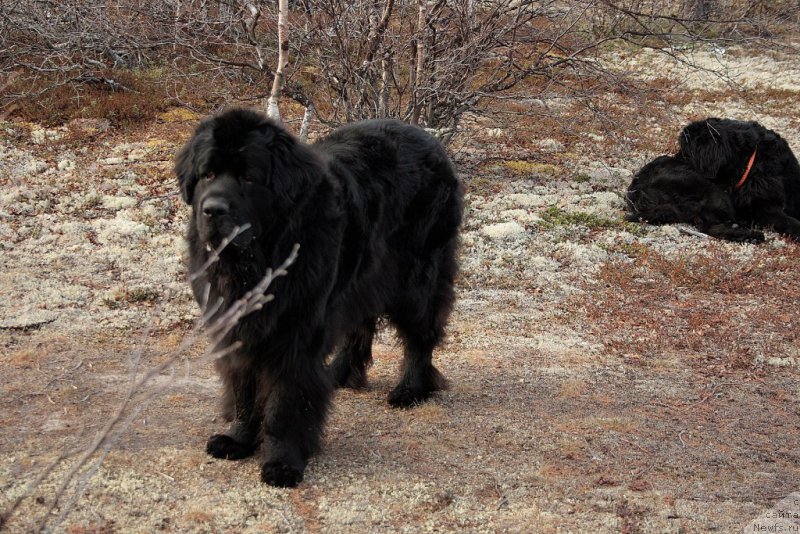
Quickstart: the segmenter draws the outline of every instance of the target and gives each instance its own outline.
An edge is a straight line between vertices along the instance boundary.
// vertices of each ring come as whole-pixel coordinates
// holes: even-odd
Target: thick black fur
[[[795,239],[800,239],[800,166],[786,141],[775,132],[757,123],[715,118],[690,123],[680,133],[680,150],[675,156],[662,156],[647,164],[635,175],[627,193],[630,220],[643,220],[654,224],[687,223],[712,236],[733,241],[763,242],[764,234],[753,227],[769,228]],[[743,176],[754,149],[756,156],[748,177],[741,187],[735,187]]]
[[[372,358],[371,345],[378,319],[385,316],[395,325],[405,345],[402,377],[388,398],[393,407],[409,407],[423,401],[447,384],[432,362],[432,351],[440,343],[454,300],[458,231],[462,216],[462,189],[443,147],[421,129],[394,121],[366,121],[345,126],[313,145],[302,143],[266,117],[251,111],[235,109],[203,121],[177,157],[176,172],[184,200],[193,207],[188,232],[191,272],[198,270],[209,256],[208,247],[214,248],[239,225],[252,225],[234,240],[192,288],[200,304],[209,284],[208,302],[233,302],[255,286],[268,268],[280,265],[298,242],[301,246],[296,263],[268,289],[276,299],[244,319],[219,343],[223,348],[239,341],[240,349],[218,360],[217,367],[224,383],[224,414],[233,422],[227,431],[209,438],[207,452],[216,458],[241,459],[262,448],[262,481],[275,486],[293,486],[301,481],[308,458],[317,450],[333,386],[363,388]],[[339,347],[328,369],[325,365],[326,357]]]

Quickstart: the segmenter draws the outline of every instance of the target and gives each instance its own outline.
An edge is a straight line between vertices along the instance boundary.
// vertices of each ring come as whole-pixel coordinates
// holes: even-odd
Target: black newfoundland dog
[[[715,118],[690,123],[680,133],[680,150],[675,156],[662,156],[647,164],[635,175],[626,195],[630,211],[629,220],[643,220],[654,224],[687,223],[712,236],[733,241],[763,242],[765,236],[752,226],[771,228],[794,239],[800,238],[800,166],[786,141],[775,132],[757,123]]]
[[[176,171],[183,199],[193,208],[188,233],[191,272],[202,268],[210,255],[236,227],[250,226],[221,251],[220,257],[192,284],[197,302],[234,302],[257,284],[269,268],[279,266],[299,242],[299,256],[286,277],[276,279],[269,289],[276,299],[261,310],[245,317],[219,342],[221,347],[239,346],[216,362],[224,384],[224,414],[232,422],[227,431],[210,437],[206,451],[214,457],[235,460],[252,455],[260,445],[263,450],[261,480],[275,486],[293,486],[301,482],[307,462],[318,446],[333,387],[365,387],[376,323],[383,316],[393,323],[405,345],[402,377],[387,399],[393,407],[411,407],[445,386],[445,380],[432,363],[432,351],[441,340],[454,300],[458,233],[462,215],[462,189],[443,146],[419,128],[387,119],[345,125],[314,145],[306,145],[263,115],[238,108],[203,121],[177,157]],[[337,348],[337,354],[326,369],[326,357]]]

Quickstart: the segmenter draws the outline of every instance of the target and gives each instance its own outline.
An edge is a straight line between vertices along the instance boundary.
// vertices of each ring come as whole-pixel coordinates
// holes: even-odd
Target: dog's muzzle
[[[230,212],[230,203],[225,199],[218,197],[206,197],[201,204],[201,210],[204,216],[209,219],[224,217]]]
[[[212,195],[202,199],[198,208],[197,223],[201,239],[206,243],[206,249],[216,249],[227,242],[227,246],[242,250],[250,246],[255,237],[254,231],[250,224],[239,219],[241,215],[237,216],[236,210],[229,200],[220,196]]]

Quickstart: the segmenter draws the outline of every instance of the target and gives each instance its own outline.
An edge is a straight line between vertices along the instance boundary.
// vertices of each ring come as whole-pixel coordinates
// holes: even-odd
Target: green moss
[[[103,299],[103,304],[107,307],[112,310],[118,309],[122,307],[122,303],[114,298],[107,297]]]
[[[480,174],[472,177],[467,180],[466,185],[468,191],[477,194],[483,194],[483,195],[495,193],[501,188],[501,179],[496,176],[496,174],[487,173],[485,174]]]
[[[557,175],[561,173],[561,168],[555,165],[538,163],[534,162],[519,160],[512,160],[503,162],[503,165],[515,175]]]
[[[158,300],[160,294],[156,290],[149,288],[138,288],[127,291],[125,298],[129,303],[152,302]]]
[[[643,237],[649,234],[649,228],[644,224],[634,222],[624,221],[622,224],[623,229],[629,233],[637,237]]]
[[[99,207],[103,204],[103,196],[98,192],[92,192],[84,198],[84,201],[82,207],[83,210],[88,210]]]
[[[608,244],[604,243],[598,244],[600,248],[610,253],[624,254],[626,256],[632,259],[642,256],[647,249],[647,246],[637,242],[629,243],[621,242],[617,242],[612,244]]]
[[[160,293],[154,289],[148,288],[136,288],[132,289],[121,289],[116,291],[110,296],[103,299],[104,305],[111,309],[119,309],[123,307],[127,304],[133,304],[157,301],[160,297]]]
[[[615,228],[623,228],[625,223],[621,220],[611,219],[579,211],[569,212],[563,210],[557,206],[549,206],[541,215],[543,221],[543,225],[547,228],[554,228],[560,226],[583,226],[592,229]]]

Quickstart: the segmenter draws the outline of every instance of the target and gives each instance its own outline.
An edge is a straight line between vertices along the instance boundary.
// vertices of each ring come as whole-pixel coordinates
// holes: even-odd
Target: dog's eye
[[[242,181],[249,183],[251,183],[254,181],[252,176],[248,175],[242,175],[241,177]]]
[[[205,175],[205,179],[208,181],[211,181],[215,179],[215,175],[213,172],[209,172]]]

